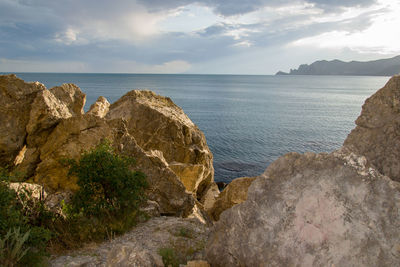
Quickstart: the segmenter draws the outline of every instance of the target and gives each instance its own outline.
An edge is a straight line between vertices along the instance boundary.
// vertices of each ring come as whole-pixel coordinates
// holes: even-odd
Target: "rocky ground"
[[[164,266],[162,256],[171,252],[175,255],[173,259],[184,265],[188,261],[204,259],[204,250],[210,228],[195,219],[186,219],[174,217],[166,217],[162,216],[153,218],[146,222],[140,224],[131,231],[108,242],[98,245],[94,244],[78,251],[72,252],[67,255],[56,257],[51,260],[50,264],[55,267],[76,266]]]

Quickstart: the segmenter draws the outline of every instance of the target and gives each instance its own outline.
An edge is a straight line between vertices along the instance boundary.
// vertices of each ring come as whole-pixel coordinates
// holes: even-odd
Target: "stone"
[[[210,267],[210,264],[206,261],[202,260],[198,260],[196,261],[188,261],[186,267]]]
[[[37,166],[33,180],[35,183],[44,184],[49,191],[53,192],[69,190],[74,191],[78,189],[76,182],[76,178],[68,176],[68,167],[62,164],[62,159],[74,159],[78,160],[82,153],[93,148],[103,140],[110,140],[116,147],[117,152],[134,158],[136,162],[134,169],[144,173],[149,184],[149,188],[146,193],[149,199],[157,202],[160,208],[159,213],[180,216],[186,216],[190,214],[194,205],[194,198],[185,188],[174,172],[170,170],[164,159],[159,157],[160,154],[143,151],[138,145],[135,140],[127,131],[126,126],[126,122],[121,119],[109,120],[107,121],[97,116],[90,114],[72,117],[62,120],[55,128],[49,136],[45,144],[40,147],[40,162]]]
[[[200,263],[203,257],[204,245],[207,239],[209,228],[195,220],[184,219],[173,217],[155,217],[144,223],[141,223],[129,232],[108,242],[92,247],[85,248],[54,258],[50,262],[50,266],[58,267],[59,266],[158,266],[163,267],[164,265],[160,253],[160,249],[170,249],[175,251],[177,259],[181,262],[193,261],[197,260]],[[201,267],[210,265],[193,265]],[[82,265],[71,265],[79,262]]]
[[[200,202],[203,206],[206,211],[210,210],[212,208],[220,193],[218,186],[215,182],[211,182],[213,183],[210,183],[204,192]]]
[[[27,83],[12,74],[9,75],[0,75],[0,158],[0,166],[13,165],[16,156],[18,155],[25,144],[26,134],[27,136],[26,127],[30,118],[30,112],[32,104],[37,94],[47,89],[43,84],[36,82]]]
[[[86,113],[90,114],[103,118],[105,117],[109,110],[110,104],[106,98],[102,96],[100,96],[94,104],[92,104],[88,112]]]
[[[213,180],[214,171],[212,163],[213,156],[208,147],[203,133],[197,127],[184,113],[183,110],[174,104],[171,99],[160,96],[150,91],[145,91],[133,90],[121,97],[118,101],[111,105],[108,113],[106,119],[124,118],[127,122],[128,132],[134,137],[140,147],[147,151],[159,151],[168,164],[169,168],[178,176],[188,191],[192,192],[200,199],[204,190]]]
[[[399,183],[393,181],[372,168],[368,168],[367,159],[342,150],[330,154],[324,153],[320,154],[308,153],[303,154],[289,153],[273,162],[261,176],[254,180],[248,190],[248,197],[246,201],[222,213],[220,220],[216,223],[206,247],[206,260],[213,266],[398,266],[400,262],[400,200]]]
[[[27,124],[26,129],[28,134],[27,139],[28,147],[38,147],[44,144],[49,135],[57,124],[63,119],[69,118],[73,116],[82,115],[81,109],[82,111],[85,100],[85,96],[78,87],[65,85],[61,87],[55,87],[50,90],[45,90],[38,93],[31,107],[29,123]],[[66,97],[71,95],[75,96],[77,97]],[[62,90],[68,90],[65,92]]]
[[[356,127],[348,136],[344,143],[344,147],[357,154],[365,156],[369,163],[370,163],[383,174],[396,181],[400,181],[400,97],[400,74],[391,78],[383,88],[379,90],[364,102],[361,114],[356,121]]]
[[[213,220],[218,221],[222,212],[234,206],[243,202],[247,199],[247,193],[248,189],[251,184],[255,179],[255,177],[243,177],[241,178],[237,178],[233,180],[226,187],[219,195],[216,199],[213,205],[210,209],[206,209],[209,213]]]
[[[67,175],[69,169],[62,164],[61,160],[66,159],[78,159],[83,152],[93,148],[104,139],[113,139],[113,130],[105,121],[95,116],[89,115],[72,117],[62,120],[55,128],[48,137],[45,142],[40,148],[40,162],[37,166],[33,180],[35,183],[44,184],[50,191],[71,190],[77,190],[76,179]]]
[[[62,84],[64,85],[54,87],[49,90],[54,96],[67,106],[70,111],[71,109],[71,113],[83,115],[81,114],[84,114],[84,107],[86,100],[86,95],[81,91],[79,87],[74,84]]]

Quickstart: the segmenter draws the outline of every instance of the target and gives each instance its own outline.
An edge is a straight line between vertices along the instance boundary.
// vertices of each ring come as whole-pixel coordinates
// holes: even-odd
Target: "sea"
[[[349,76],[315,76],[209,75],[125,74],[83,74],[61,73],[17,73],[17,76],[27,81],[39,81],[49,88],[65,83],[75,83],[87,96],[86,111],[99,96],[104,96],[112,103],[132,89],[149,89],[161,95],[170,97],[205,134],[208,145],[214,156],[215,180],[229,182],[233,179],[239,177],[260,175],[274,160],[288,152],[330,152],[340,148],[347,135],[355,126],[354,120],[360,115],[362,105],[366,99],[380,88],[388,81],[389,77]]]

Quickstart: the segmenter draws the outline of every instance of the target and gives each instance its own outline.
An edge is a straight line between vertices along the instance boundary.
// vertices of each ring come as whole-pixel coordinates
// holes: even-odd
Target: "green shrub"
[[[0,239],[0,266],[14,266],[25,256],[27,252],[30,248],[24,248],[24,244],[27,240],[31,231],[29,231],[24,234],[20,233],[20,228],[14,228],[11,230],[10,228],[4,237]]]
[[[102,142],[93,149],[83,154],[79,161],[69,160],[70,167],[69,174],[77,177],[79,189],[75,194],[72,200],[72,210],[76,213],[82,213],[87,216],[96,216],[94,217],[104,216],[104,213],[109,214],[115,214],[121,211],[127,210],[135,210],[144,198],[144,190],[147,184],[144,174],[130,169],[134,162],[132,158],[119,155],[114,152],[109,142]]]
[[[102,142],[93,149],[83,153],[78,161],[74,160],[63,160],[63,163],[70,167],[69,171],[69,175],[77,177],[77,182],[79,189],[74,195],[70,203],[62,202],[62,210],[66,217],[60,217],[52,223],[53,231],[58,234],[56,242],[52,247],[53,252],[61,251],[65,249],[75,249],[88,242],[99,242],[111,239],[117,235],[123,234],[137,224],[138,220],[143,217],[138,208],[140,203],[144,200],[144,193],[147,183],[144,174],[130,169],[135,162],[132,158],[119,155],[114,152],[109,142]]]
[[[42,223],[49,218],[49,214],[44,208],[42,201],[34,201],[31,196],[31,192],[27,191],[18,193],[9,187],[9,182],[12,178],[8,171],[3,168],[0,171],[0,239],[2,240],[3,252],[2,256],[6,255],[11,261],[3,262],[2,265],[14,265],[17,263],[23,266],[40,266],[42,262],[47,254],[46,249],[48,242],[52,237],[52,232]]]
[[[168,266],[177,267],[179,266],[180,262],[173,248],[165,247],[167,248],[161,248],[158,250],[158,254],[162,257],[162,260],[164,264],[164,266]]]

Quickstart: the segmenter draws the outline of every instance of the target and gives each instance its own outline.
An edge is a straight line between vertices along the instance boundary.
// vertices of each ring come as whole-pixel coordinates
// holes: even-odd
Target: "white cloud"
[[[310,47],[334,49],[340,49],[347,48],[360,53],[368,53],[391,54],[400,53],[400,15],[400,3],[393,1],[382,0],[379,5],[375,6],[377,10],[381,9],[383,12],[377,12],[371,20],[370,26],[360,31],[354,31],[340,28],[314,36],[299,39],[289,44],[289,47]],[[362,15],[358,10],[354,10],[354,15]],[[344,16],[353,16],[347,12],[347,15],[341,15]],[[387,8],[384,10],[381,8]]]

